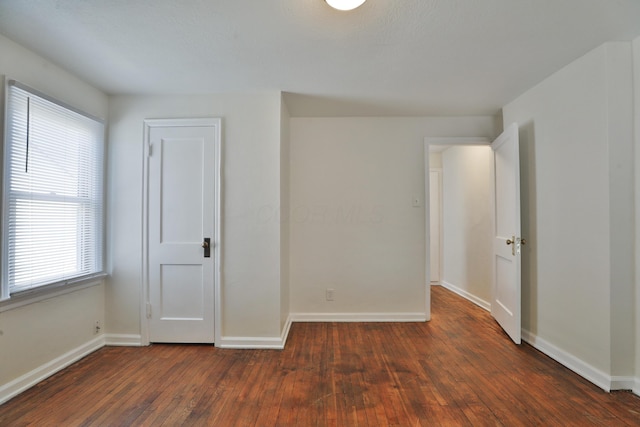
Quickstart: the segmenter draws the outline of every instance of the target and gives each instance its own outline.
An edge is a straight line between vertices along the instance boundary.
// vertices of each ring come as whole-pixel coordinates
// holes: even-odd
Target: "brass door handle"
[[[521,250],[521,245],[525,245],[527,241],[523,238],[517,238],[517,240],[515,236],[512,236],[512,238],[506,240],[506,244],[509,245],[513,245],[512,248],[512,255],[514,256],[517,254],[515,253],[520,254]]]
[[[515,243],[515,238],[514,240],[510,239],[507,239],[506,242],[507,245],[511,245],[511,244]],[[526,239],[522,238],[521,237],[520,242],[522,245],[526,245]]]
[[[205,239],[205,241],[203,241],[202,245],[201,243],[202,248],[206,248],[205,249],[209,248],[209,241],[208,243]]]

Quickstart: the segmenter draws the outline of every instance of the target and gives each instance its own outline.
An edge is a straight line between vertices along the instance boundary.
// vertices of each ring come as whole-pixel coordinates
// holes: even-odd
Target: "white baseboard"
[[[640,378],[628,376],[611,376],[590,365],[574,356],[541,338],[536,336],[530,332],[522,329],[522,339],[538,350],[550,357],[607,392],[614,390],[631,390],[636,394],[640,396]],[[491,311],[491,304],[449,283],[445,281],[441,281],[439,285],[457,294],[474,303],[487,311]]]
[[[284,341],[278,337],[222,337],[216,345],[217,348],[232,349],[276,349],[280,350],[284,349]]]
[[[440,283],[441,286],[459,295],[468,300],[487,311],[491,311],[491,304],[488,302],[454,285],[443,280]]]
[[[633,392],[637,380],[634,376],[612,376],[611,381],[610,390],[632,390]]]
[[[534,335],[528,331],[522,329],[522,339],[537,349],[566,367],[604,390],[608,392],[616,390],[630,390],[634,393],[640,396],[640,379],[632,376],[611,376],[594,367],[550,343]]]
[[[275,349],[280,350],[284,349],[288,336],[292,322],[292,317],[290,314],[282,330],[280,337],[228,337],[223,336],[219,341],[215,343],[215,346],[219,348],[232,349]]]
[[[110,346],[142,346],[142,339],[141,335],[131,334],[105,334],[105,345]]]
[[[614,384],[613,378],[609,375],[581,360],[576,357],[528,331],[523,329],[522,332],[522,339],[538,350],[550,357],[607,392],[620,388],[613,388]],[[616,382],[614,386],[620,386],[623,382]],[[626,378],[624,382],[626,384]]]
[[[289,314],[284,326],[281,334],[282,348],[285,346],[291,326],[293,322],[291,314]]]
[[[427,321],[427,317],[425,313],[292,313],[291,316],[293,322],[423,322]]]
[[[42,365],[6,384],[0,386],[0,405],[61,370],[81,359],[91,353],[101,348],[105,345],[105,336],[101,335],[86,343]]]
[[[232,349],[284,349],[292,322],[425,322],[427,319],[425,313],[291,313],[288,318],[284,326],[280,337],[234,337],[224,336],[216,343],[216,347]]]

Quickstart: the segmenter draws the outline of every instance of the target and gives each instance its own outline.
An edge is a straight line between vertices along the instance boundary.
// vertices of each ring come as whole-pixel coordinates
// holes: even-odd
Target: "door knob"
[[[507,245],[511,245],[511,244],[515,243],[515,238],[514,240],[510,239],[507,239],[506,242]],[[520,242],[522,245],[526,245],[526,239],[522,238],[521,237]]]
[[[512,238],[506,240],[506,244],[509,245],[513,245],[512,248],[512,255],[514,256],[517,254],[515,253],[520,254],[521,249],[521,245],[525,245],[527,241],[523,238],[517,238],[517,240],[515,236],[512,236]]]

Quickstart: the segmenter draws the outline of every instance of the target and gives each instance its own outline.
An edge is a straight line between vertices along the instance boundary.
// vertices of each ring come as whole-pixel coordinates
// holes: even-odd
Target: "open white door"
[[[521,340],[521,245],[526,242],[521,238],[520,209],[520,183],[518,126],[514,123],[507,128],[492,144],[494,163],[493,176],[494,228],[493,261],[493,274],[494,280],[491,310],[492,315],[516,344],[520,344]]]

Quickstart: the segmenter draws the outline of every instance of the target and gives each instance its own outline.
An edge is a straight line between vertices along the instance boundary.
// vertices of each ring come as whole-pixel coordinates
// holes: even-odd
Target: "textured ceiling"
[[[630,40],[640,35],[640,0],[370,0],[352,12],[340,12],[329,8],[323,0],[0,0],[0,33],[69,70],[109,94],[197,93],[285,91],[292,116],[394,115],[455,115],[494,114],[505,104],[568,63],[608,40]]]

